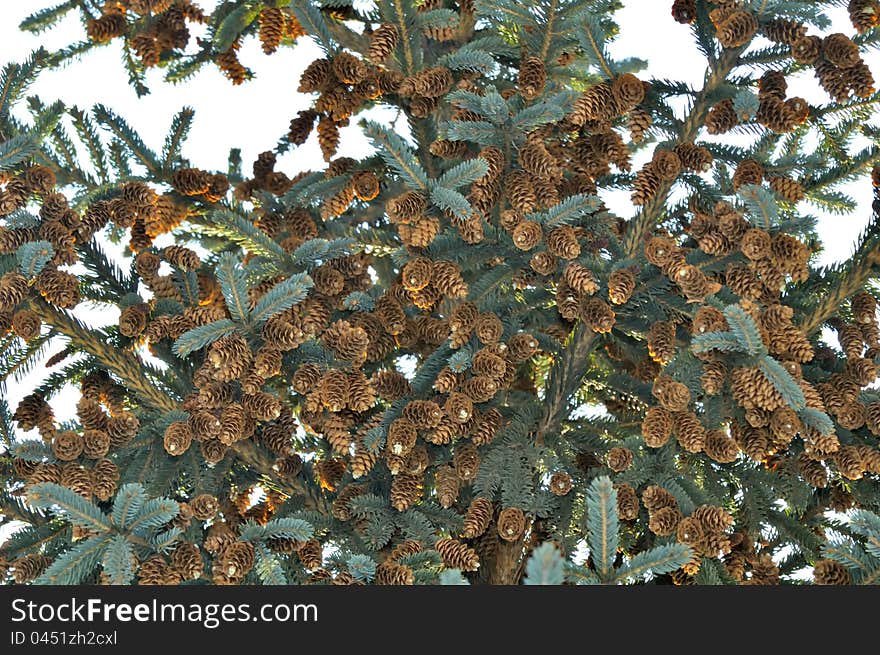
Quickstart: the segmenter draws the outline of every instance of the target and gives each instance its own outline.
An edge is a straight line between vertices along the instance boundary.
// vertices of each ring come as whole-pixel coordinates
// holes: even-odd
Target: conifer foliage
[[[691,37],[707,69],[702,87],[644,75],[644,61],[609,56],[621,2],[610,0],[377,0],[373,3],[227,0],[208,13],[193,0],[77,0],[34,14],[21,27],[39,33],[72,11],[83,17],[84,41],[4,67],[0,81],[0,374],[9,381],[39,365],[53,368],[16,408],[0,402],[3,522],[16,526],[0,549],[0,573],[16,583],[199,584],[778,584],[810,578],[820,585],[880,582],[880,397],[875,386],[880,345],[875,279],[880,275],[880,202],[851,258],[834,267],[817,267],[816,211],[850,215],[858,208],[838,187],[845,180],[880,187],[875,82],[863,54],[880,43],[880,2],[851,0],[847,33],[831,32],[828,15],[840,2],[672,0],[658,39]],[[311,38],[324,51],[290,87],[312,98],[311,107],[291,116],[289,132],[245,169],[235,152],[220,170],[197,169],[180,155],[194,112],[177,114],[161,153],[150,149],[126,120],[101,104],[85,111],[24,96],[38,72],[107,42],[121,42],[132,85],[145,94],[144,70],[160,65],[173,83],[214,64],[238,87],[253,75],[235,54],[252,37],[267,56]],[[315,171],[285,172],[277,157],[314,139],[325,160]],[[376,148],[362,160],[339,156],[340,128],[356,124]],[[75,421],[56,421],[52,397],[72,384],[79,393]],[[73,313],[83,306],[118,309],[118,325],[95,329]],[[812,76],[823,101],[811,103],[788,90],[791,75]],[[624,189],[633,211],[619,217],[603,202],[604,192]],[[360,112],[380,105],[398,109],[394,125],[364,120]],[[126,260],[114,261],[101,248],[108,240],[125,244]],[[11,110],[26,104],[33,120],[20,121]],[[207,29],[206,38],[190,38],[194,23]]]

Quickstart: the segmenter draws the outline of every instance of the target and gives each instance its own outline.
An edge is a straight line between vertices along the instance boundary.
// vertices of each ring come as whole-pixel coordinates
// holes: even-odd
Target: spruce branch
[[[542,442],[545,436],[558,434],[563,421],[567,417],[569,410],[569,401],[579,388],[583,378],[590,365],[590,355],[597,341],[595,334],[581,322],[574,330],[572,338],[564,350],[557,358],[547,377],[544,400],[544,414],[539,423],[537,430],[538,440]]]
[[[812,307],[806,310],[799,322],[800,327],[808,336],[820,329],[825,322],[839,312],[841,306],[870,280],[880,274],[880,231],[876,213],[865,231],[853,256],[843,265],[828,270],[808,291],[804,300],[815,303]]]
[[[28,302],[29,308],[39,316],[43,322],[53,326],[57,332],[67,336],[76,347],[92,355],[99,363],[121,379],[127,388],[149,407],[163,413],[177,409],[179,403],[164,390],[159,388],[149,380],[143,372],[144,368],[142,363],[130,353],[118,349],[101,338],[99,334],[83,325],[67,312],[55,308],[41,300],[33,299]]]
[[[726,49],[707,72],[706,81],[702,89],[695,98],[693,107],[681,125],[676,143],[689,143],[695,141],[703,125],[714,100],[714,95],[726,82],[728,75],[736,67],[740,55],[747,46],[736,48]],[[636,217],[628,223],[624,241],[624,249],[628,256],[636,256],[644,240],[651,232],[666,210],[667,196],[672,185],[672,182],[663,182],[657,192]]]

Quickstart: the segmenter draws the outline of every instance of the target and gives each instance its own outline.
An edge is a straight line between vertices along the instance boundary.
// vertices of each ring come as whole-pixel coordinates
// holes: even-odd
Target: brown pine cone
[[[479,558],[475,550],[469,547],[460,541],[450,538],[444,538],[439,540],[435,543],[434,548],[440,556],[445,566],[449,568],[455,568],[464,571],[474,571],[478,569],[480,564]]]
[[[543,232],[540,224],[532,221],[522,220],[514,229],[512,236],[515,247],[521,250],[526,251],[530,250],[539,244],[543,237]]]
[[[116,37],[121,36],[126,33],[128,26],[123,13],[119,12],[115,12],[105,14],[97,18],[89,18],[86,23],[86,30],[89,39],[96,43],[106,43]]]
[[[472,442],[459,442],[455,447],[453,457],[453,462],[458,478],[466,482],[470,482],[476,479],[479,470],[480,458],[477,448]]]
[[[787,82],[785,76],[781,71],[775,70],[769,70],[763,74],[759,81],[759,97],[772,97],[781,101],[785,101],[787,90]]]
[[[797,181],[784,177],[770,177],[769,182],[770,188],[778,194],[785,200],[793,204],[801,201],[805,196],[803,187]]]
[[[777,43],[792,45],[805,36],[807,29],[803,23],[782,19],[774,19],[765,23],[761,27],[761,31],[768,39]]]
[[[372,33],[368,54],[369,59],[374,63],[381,64],[390,56],[397,44],[399,36],[398,30],[396,26],[389,23],[383,24]]]
[[[641,432],[647,446],[653,448],[659,448],[665,445],[671,436],[674,424],[672,412],[660,406],[649,407],[641,424]]]
[[[147,325],[148,312],[149,310],[146,304],[140,303],[125,308],[121,313],[119,319],[119,330],[122,335],[130,338],[134,338],[143,332]]]
[[[110,445],[110,437],[108,433],[102,430],[93,430],[85,429],[82,437],[83,445],[83,455],[90,459],[99,459],[104,456],[108,452]]]
[[[653,118],[649,111],[637,107],[629,113],[628,127],[632,141],[637,144],[643,141],[646,133],[651,127],[653,123]]]
[[[309,109],[299,111],[296,117],[291,120],[287,140],[295,145],[301,145],[306,142],[314,126],[314,122],[318,115],[315,111]]]
[[[445,465],[437,468],[435,471],[434,483],[436,496],[441,507],[448,508],[452,506],[458,498],[460,481],[457,473],[454,467],[450,465]]]
[[[473,539],[480,536],[486,532],[491,521],[493,512],[492,502],[484,497],[475,497],[470,504],[464,519],[464,527],[462,536],[468,539]]]
[[[648,511],[653,512],[663,508],[677,508],[678,504],[674,496],[664,488],[657,485],[651,485],[645,489],[642,495],[642,501]]]
[[[41,320],[36,313],[28,309],[19,309],[13,314],[11,322],[12,329],[16,336],[26,341],[32,340],[40,335],[42,324]]]
[[[118,468],[110,459],[101,459],[95,465],[93,471],[93,476],[94,480],[93,491],[94,495],[100,500],[105,502],[111,498],[116,492],[120,475]]]
[[[50,559],[44,555],[40,554],[28,554],[12,562],[13,574],[13,578],[16,584],[24,584],[32,581],[39,577],[51,563]]]
[[[579,318],[590,327],[591,330],[597,333],[607,333],[611,331],[615,323],[616,317],[615,313],[608,304],[604,302],[601,298],[591,297],[582,300],[579,307]]]
[[[726,133],[738,125],[739,121],[732,99],[725,99],[715,104],[708,113],[705,121],[705,125],[709,134],[714,135]]]
[[[876,0],[850,0],[848,7],[848,11],[851,22],[857,31],[861,34],[877,26],[880,19],[880,1]]]
[[[57,460],[67,462],[75,460],[83,453],[84,445],[82,437],[74,431],[65,431],[57,434],[52,442],[52,451]]]
[[[682,166],[688,170],[700,173],[707,172],[712,169],[713,157],[710,151],[702,146],[695,145],[691,143],[683,143],[676,146],[674,152],[678,156]]]
[[[762,229],[758,228],[751,228],[743,236],[740,245],[741,250],[748,259],[755,261],[767,258],[771,255],[771,237],[769,233]]]
[[[634,75],[630,73],[625,73],[615,79],[611,88],[614,100],[616,104],[617,113],[620,114],[627,112],[642,102],[645,96],[645,84]]]
[[[734,190],[738,190],[742,185],[760,185],[764,176],[764,167],[757,161],[753,159],[744,159],[739,162],[732,178],[732,182]]]
[[[194,543],[185,542],[178,545],[172,552],[170,556],[171,565],[181,577],[184,580],[193,580],[198,579],[202,575],[204,568],[204,563],[198,547]]]
[[[847,568],[838,562],[830,559],[824,559],[816,562],[814,566],[814,580],[816,585],[827,585],[846,586],[852,584],[852,578]]]
[[[678,442],[685,451],[693,453],[702,452],[705,441],[705,429],[695,414],[688,412],[674,412],[674,428]]]
[[[739,454],[739,447],[734,439],[721,430],[711,430],[706,432],[703,450],[709,458],[718,463],[730,463],[736,460]]]
[[[672,7],[672,15],[674,19],[677,22],[684,24],[691,24],[696,18],[696,0],[674,0]]]
[[[581,254],[581,247],[578,241],[578,234],[574,227],[563,225],[552,230],[547,236],[546,242],[549,253],[556,257],[566,260],[576,259]]]
[[[379,564],[376,569],[376,576],[375,583],[379,585],[410,586],[414,584],[414,572],[409,566],[403,565],[389,558]]]
[[[543,91],[547,76],[543,60],[537,57],[528,57],[523,60],[521,64],[518,76],[518,86],[520,94],[527,100],[531,100],[540,96]]]
[[[836,467],[842,476],[850,480],[857,480],[862,477],[864,470],[864,466],[861,457],[861,452],[856,446],[841,446],[833,455],[833,460]]]
[[[202,494],[190,500],[188,504],[194,518],[205,521],[212,519],[219,510],[219,502],[216,497],[208,494]]]
[[[154,555],[141,564],[137,569],[138,585],[167,585],[178,584],[180,581],[180,575],[159,555]]]
[[[646,204],[656,196],[660,189],[662,179],[653,162],[649,162],[639,170],[633,183],[633,192],[631,195],[631,200],[634,205],[641,206]]]
[[[564,496],[568,494],[572,488],[572,482],[571,478],[567,473],[561,472],[556,472],[550,477],[549,486],[551,493],[558,496]]]
[[[302,565],[307,571],[313,571],[321,567],[323,560],[323,548],[320,542],[316,539],[312,539],[301,543],[296,551],[296,554]]]
[[[648,353],[652,360],[662,365],[669,363],[675,355],[675,340],[676,332],[674,323],[670,321],[658,321],[652,324],[647,336]]]
[[[796,62],[803,65],[812,65],[818,60],[822,53],[823,40],[817,36],[804,36],[795,41],[791,46],[791,55]]]
[[[749,11],[744,9],[737,9],[732,11],[724,21],[719,25],[717,25],[717,37],[722,46],[726,48],[736,48],[744,45],[749,42],[758,30],[758,22],[754,15]]]
[[[690,401],[690,392],[686,385],[678,382],[667,376],[659,376],[654,382],[652,390],[652,394],[660,403],[664,407],[670,411],[685,411]]]
[[[806,482],[811,486],[818,488],[825,488],[828,484],[828,477],[826,469],[821,462],[812,459],[803,453],[798,458],[797,462],[799,471]]]
[[[164,432],[163,443],[165,449],[168,454],[174,456],[179,456],[185,453],[189,448],[193,440],[192,430],[188,422],[183,421],[179,421],[170,424]]]
[[[845,69],[855,66],[861,61],[861,59],[858,47],[849,37],[841,33],[835,33],[824,37],[822,44],[822,53],[826,60],[838,68]]]
[[[501,511],[498,517],[497,524],[497,530],[500,537],[506,541],[511,542],[518,540],[524,533],[526,526],[526,517],[521,509],[514,507],[510,507]]]
[[[698,521],[705,532],[723,532],[732,526],[734,522],[733,517],[726,511],[723,508],[709,505],[703,505],[696,508],[692,514],[691,517]]]
[[[260,11],[259,18],[259,39],[262,45],[263,52],[268,55],[274,53],[280,45],[285,31],[285,17],[283,12],[280,8],[274,7],[265,7]]]
[[[436,427],[440,422],[443,416],[443,412],[436,402],[425,400],[413,400],[406,405],[403,410],[402,416],[410,421],[417,427],[421,429],[426,429]]]
[[[391,505],[398,511],[403,512],[417,502],[422,497],[422,474],[416,475],[401,473],[394,477],[391,486],[390,495]]]
[[[617,492],[617,508],[620,518],[625,521],[631,521],[638,517],[640,507],[638,495],[633,487],[625,483],[621,483],[614,486]]]
[[[215,567],[218,567],[225,581],[234,582],[241,581],[253,567],[255,554],[254,546],[249,542],[242,542],[236,541],[225,547],[221,552],[219,558],[219,562],[215,560]],[[215,582],[219,581],[215,577]]]
[[[651,532],[659,536],[664,536],[674,534],[682,517],[680,510],[676,507],[663,507],[650,513],[649,523],[648,527]]]
[[[615,447],[610,449],[606,456],[606,462],[608,467],[615,472],[621,472],[630,468],[633,462],[633,452],[627,448],[621,447]]]

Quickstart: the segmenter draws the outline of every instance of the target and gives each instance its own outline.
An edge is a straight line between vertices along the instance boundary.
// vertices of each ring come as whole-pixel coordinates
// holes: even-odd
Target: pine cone
[[[695,414],[688,412],[676,412],[673,414],[674,420],[674,430],[679,443],[684,450],[691,453],[697,453],[702,451],[704,446],[706,433],[705,429]]]
[[[325,161],[330,161],[336,153],[340,138],[337,125],[328,117],[324,116],[319,119],[317,129],[319,145]]]
[[[32,581],[39,577],[52,562],[49,558],[41,554],[31,554],[23,556],[19,559],[12,562],[13,574],[13,578],[16,584],[24,584]]]
[[[278,48],[284,35],[285,27],[285,17],[283,12],[280,8],[274,7],[264,7],[261,11],[259,17],[259,39],[262,45],[263,52],[268,55],[274,53]]]
[[[60,461],[67,462],[75,460],[83,453],[84,445],[82,437],[74,431],[65,431],[57,434],[52,442],[52,447],[53,455]]]
[[[660,406],[649,407],[641,424],[641,432],[647,446],[654,448],[659,448],[665,445],[671,436],[673,428],[673,417],[670,411]]]
[[[770,188],[778,194],[785,200],[794,204],[801,201],[805,196],[803,187],[797,181],[784,177],[771,177],[769,180]]]
[[[674,152],[678,156],[682,166],[688,170],[700,173],[707,172],[712,169],[713,157],[710,151],[704,147],[688,143],[683,143],[676,146]]]
[[[11,326],[15,335],[26,341],[31,341],[40,335],[42,324],[41,320],[36,313],[28,309],[20,309],[13,314],[11,322]]]
[[[659,191],[661,184],[661,177],[652,161],[648,162],[643,168],[639,170],[633,183],[633,192],[631,196],[631,200],[634,205],[645,205],[656,196]]]
[[[453,457],[453,464],[459,479],[466,482],[472,482],[476,477],[479,470],[480,458],[476,446],[469,442],[459,442],[455,447]]]
[[[777,18],[763,24],[761,27],[762,32],[768,39],[777,43],[792,45],[805,36],[807,29],[803,23]]]
[[[437,552],[440,556],[445,566],[449,568],[455,568],[464,571],[474,571],[478,569],[480,564],[479,558],[475,550],[460,542],[451,538],[444,538],[437,541],[434,547]]]
[[[208,494],[202,494],[190,500],[188,504],[194,518],[204,521],[210,520],[216,515],[219,510],[219,503],[216,497]]]
[[[732,463],[738,458],[739,452],[739,447],[734,439],[721,430],[711,430],[706,432],[703,448],[703,450],[709,458],[718,463]]]
[[[708,113],[705,121],[705,125],[709,134],[714,135],[726,133],[738,125],[739,121],[732,99],[726,99],[719,102],[712,107]]]
[[[633,487],[625,483],[621,483],[614,486],[617,492],[617,508],[620,518],[625,521],[631,521],[638,517],[640,507],[638,495]]]
[[[824,37],[822,44],[822,53],[826,60],[835,66],[841,69],[846,69],[855,66],[860,63],[861,59],[858,47],[849,37],[841,33],[835,33]]]
[[[645,96],[645,85],[634,75],[630,73],[625,73],[615,79],[612,85],[612,92],[617,108],[618,114],[627,112],[642,102]]]
[[[409,586],[414,584],[414,573],[410,567],[401,564],[389,558],[378,565],[376,569],[376,584],[379,585]]]
[[[607,465],[612,471],[621,472],[630,468],[633,462],[633,453],[628,448],[620,447],[614,447],[607,452],[606,461]]]
[[[422,492],[422,475],[415,475],[400,473],[394,477],[391,485],[390,496],[391,504],[397,511],[402,512],[409,508],[421,498]]]
[[[95,465],[93,472],[94,483],[92,491],[97,498],[102,501],[108,501],[116,492],[120,475],[118,468],[113,462],[108,459],[100,459]]]
[[[736,48],[744,45],[749,42],[758,30],[758,24],[757,20],[753,14],[745,9],[735,10],[719,25],[717,25],[717,37],[722,46],[726,48]]]
[[[764,175],[764,168],[760,163],[753,159],[743,159],[738,163],[732,179],[733,189],[737,190],[744,185],[761,185]]]
[[[396,46],[399,36],[396,25],[386,23],[382,25],[373,32],[368,51],[368,56],[371,61],[377,64],[383,63],[391,54]]]
[[[880,20],[880,1],[876,0],[850,0],[848,7],[848,11],[850,19],[854,27],[860,34],[866,32],[876,26]]]
[[[675,340],[676,332],[675,325],[670,321],[658,321],[652,324],[647,336],[647,343],[649,355],[652,360],[662,365],[669,363],[675,355]]]
[[[178,545],[172,552],[170,556],[171,565],[183,580],[193,580],[198,579],[202,575],[204,568],[204,563],[199,548],[194,544],[185,542]]]
[[[814,580],[816,585],[829,585],[846,586],[852,584],[852,578],[847,568],[838,562],[830,559],[824,559],[816,562],[814,566]]]
[[[672,494],[662,487],[655,485],[651,485],[642,492],[642,501],[649,512],[654,512],[665,507],[678,508],[678,502]]]
[[[518,79],[519,92],[525,99],[530,100],[537,98],[543,91],[546,80],[546,71],[543,60],[537,57],[527,57],[521,64]]]
[[[803,65],[812,65],[818,60],[822,53],[822,49],[823,43],[821,38],[817,36],[805,36],[796,40],[791,46],[791,55],[796,62]]]
[[[648,526],[650,531],[659,536],[667,536],[675,533],[679,523],[682,519],[682,515],[677,507],[662,507],[650,513],[649,522]]]
[[[696,0],[674,0],[672,7],[672,15],[675,21],[684,24],[691,24],[696,18]]]

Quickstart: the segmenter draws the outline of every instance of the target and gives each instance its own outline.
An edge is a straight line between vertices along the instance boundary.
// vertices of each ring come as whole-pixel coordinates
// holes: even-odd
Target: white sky
[[[241,147],[246,172],[259,152],[272,149],[282,135],[286,134],[290,119],[310,104],[311,97],[296,93],[300,73],[321,52],[305,38],[296,49],[283,49],[269,57],[263,54],[255,38],[246,40],[240,52],[241,61],[257,73],[257,78],[234,88],[214,66],[208,66],[184,84],[172,86],[162,82],[162,70],[152,70],[147,78],[152,94],[139,99],[128,83],[118,42],[98,49],[62,69],[43,73],[30,90],[48,103],[58,99],[84,109],[101,102],[123,117],[142,135],[147,145],[159,151],[173,116],[185,105],[195,108],[195,120],[184,153],[196,167],[225,170],[230,147]],[[613,56],[637,56],[650,62],[644,76],[684,80],[699,88],[706,64],[691,42],[690,29],[671,20],[668,0],[628,0],[627,7],[616,14],[622,33],[611,49]],[[3,0],[0,27],[0,65],[25,58],[29,52],[41,45],[52,51],[84,38],[84,31],[74,13],[49,31],[38,36],[19,32],[16,25],[30,13],[56,4],[58,0]],[[871,188],[867,180],[845,189],[861,203],[856,217],[824,217],[819,226],[826,249],[819,260],[824,264],[847,258],[855,240],[870,216]],[[314,135],[306,145],[280,159],[278,168],[290,174],[309,168],[321,169],[324,165]],[[48,371],[42,366],[18,382],[9,381],[7,398],[12,409]],[[354,122],[342,131],[341,155],[362,156],[369,146]],[[790,82],[789,95],[802,95],[815,104],[828,100],[810,74]],[[63,392],[53,402],[59,420],[74,417],[74,397]],[[627,192],[608,197],[610,206],[622,215],[632,215]],[[854,33],[843,8],[833,11],[834,31]],[[96,324],[115,320],[115,315],[95,313],[84,307],[78,314]],[[866,57],[880,83],[880,59],[875,50]],[[216,0],[201,0],[207,11],[216,4]]]

